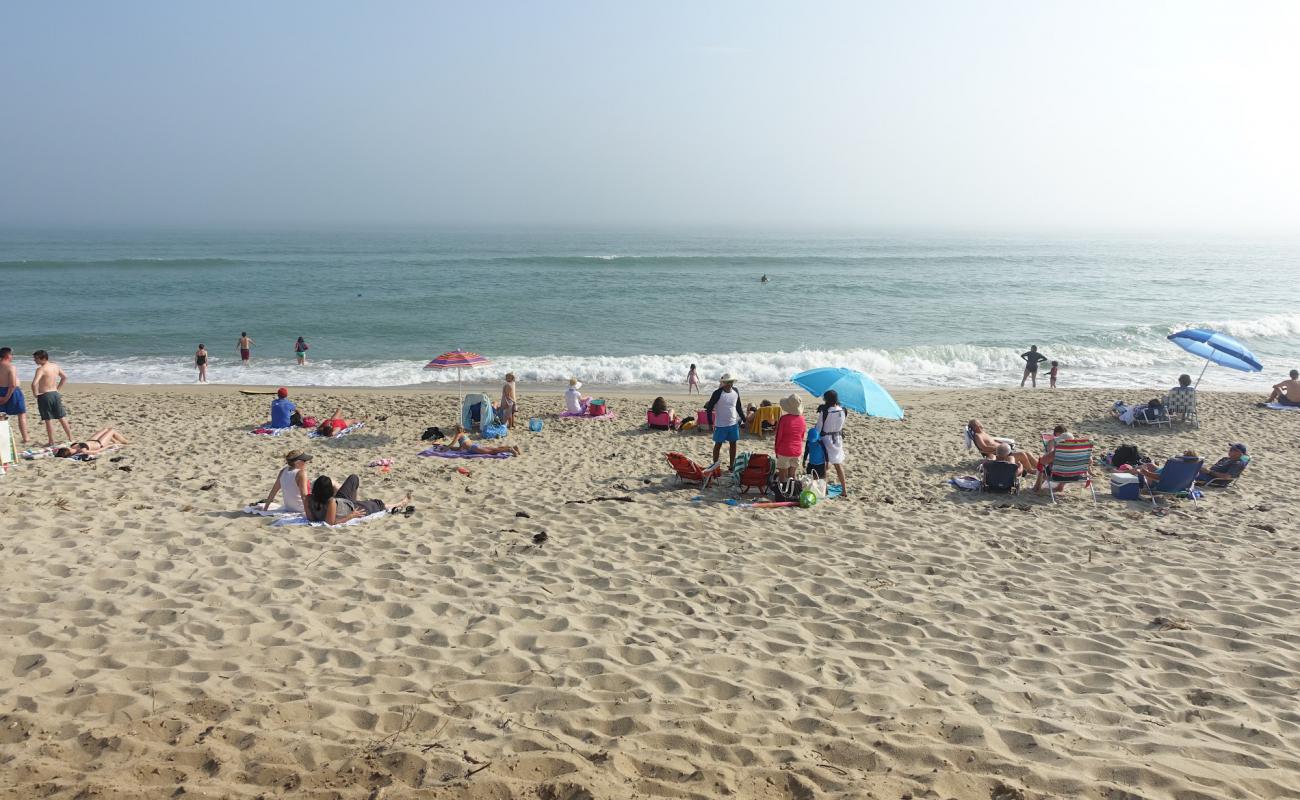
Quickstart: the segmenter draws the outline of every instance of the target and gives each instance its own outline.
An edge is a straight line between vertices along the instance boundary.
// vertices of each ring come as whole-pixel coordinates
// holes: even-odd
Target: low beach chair
[[[747,421],[747,429],[750,434],[765,439],[765,432],[763,428],[763,422],[769,423],[773,428],[779,419],[781,411],[778,405],[758,407]]]
[[[1084,439],[1067,439],[1056,442],[1052,461],[1046,481],[1052,502],[1057,503],[1054,484],[1081,483],[1091,491],[1094,506],[1097,502],[1096,491],[1091,479],[1091,461],[1093,446],[1091,441]]]
[[[765,495],[773,477],[775,465],[770,456],[764,453],[750,454],[744,468],[739,474],[738,479],[741,495],[746,494],[749,488],[758,488],[761,495]]]
[[[1163,425],[1172,428],[1172,421],[1165,406],[1162,405],[1153,410],[1148,406],[1140,407],[1133,413],[1132,417],[1134,426],[1144,425],[1158,427]]]
[[[1246,465],[1236,478],[1225,479],[1219,478],[1214,478],[1207,480],[1197,480],[1196,485],[1210,488],[1227,489],[1235,485],[1236,481],[1240,479],[1251,462],[1250,457],[1244,457],[1243,459]]]
[[[1170,418],[1195,427],[1200,427],[1196,409],[1196,390],[1192,387],[1180,387],[1172,388],[1166,395],[1164,403]]]
[[[699,483],[702,489],[707,488],[712,481],[721,475],[720,463],[715,463],[707,467],[702,467],[684,454],[677,452],[670,452],[665,454],[666,459],[676,474],[679,483]]]
[[[981,467],[981,480],[980,491],[988,493],[1017,494],[1021,487],[1021,479],[1019,473],[1019,465],[1013,461],[984,461]]]
[[[1185,492],[1189,492],[1189,497],[1196,478],[1204,464],[1204,460],[1199,458],[1178,457],[1167,461],[1160,471],[1159,481],[1153,485],[1148,485],[1146,489],[1154,506],[1158,506],[1157,495],[1173,496]]]

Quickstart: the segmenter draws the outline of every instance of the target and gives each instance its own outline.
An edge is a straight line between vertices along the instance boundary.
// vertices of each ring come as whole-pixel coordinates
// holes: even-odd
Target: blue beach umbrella
[[[835,367],[825,367],[804,371],[792,377],[791,381],[818,398],[829,390],[836,390],[841,406],[871,416],[901,420],[904,416],[903,410],[884,388],[860,371]]]
[[[1226,334],[1203,329],[1189,329],[1167,336],[1169,340],[1191,353],[1208,360],[1197,380],[1197,386],[1210,362],[1232,369],[1245,372],[1262,372],[1262,366],[1252,353],[1241,342]]]

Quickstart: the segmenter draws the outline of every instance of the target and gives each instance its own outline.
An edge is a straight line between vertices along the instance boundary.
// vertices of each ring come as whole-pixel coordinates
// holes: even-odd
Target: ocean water
[[[183,383],[196,379],[191,356],[200,341],[211,351],[211,382],[400,387],[456,380],[456,374],[421,369],[431,357],[458,347],[483,353],[496,365],[465,377],[494,381],[508,368],[527,382],[559,383],[576,374],[591,386],[680,384],[694,362],[706,383],[728,370],[750,384],[779,385],[801,369],[826,365],[857,367],[890,386],[1005,386],[1019,383],[1022,353],[1031,343],[1060,363],[1064,386],[1168,386],[1181,371],[1196,374],[1201,364],[1164,338],[1187,326],[1209,326],[1242,338],[1266,366],[1264,377],[1210,367],[1203,386],[1226,389],[1261,388],[1300,363],[1300,240],[836,235],[822,234],[430,230],[269,232],[0,230],[0,344],[16,348],[24,378],[31,374],[25,354],[42,347],[63,363],[73,380],[121,383]],[[241,368],[234,344],[243,330],[256,340],[252,367]],[[311,346],[307,367],[294,366],[292,343],[301,334]]]

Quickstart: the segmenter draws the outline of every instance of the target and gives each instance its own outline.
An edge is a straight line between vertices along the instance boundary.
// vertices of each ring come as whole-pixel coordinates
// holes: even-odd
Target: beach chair
[[[495,413],[492,406],[491,398],[485,394],[470,394],[463,397],[461,409],[461,425],[467,432],[482,432],[483,425],[492,425],[495,421]]]
[[[1154,506],[1158,506],[1157,495],[1173,496],[1185,492],[1194,500],[1190,493],[1196,478],[1204,464],[1204,460],[1199,458],[1178,457],[1167,461],[1161,470],[1158,482],[1153,485],[1148,485],[1146,489]]]
[[[1197,481],[1197,485],[1210,488],[1227,489],[1235,485],[1236,481],[1240,479],[1252,461],[1249,457],[1244,457],[1243,460],[1246,465],[1236,478],[1224,479],[1218,478],[1202,481]]]
[[[713,479],[721,475],[720,463],[716,462],[708,467],[702,467],[682,453],[674,452],[665,453],[666,459],[676,474],[679,483],[692,483],[699,482],[702,489],[707,488]]]
[[[667,431],[673,429],[673,420],[671,416],[668,412],[660,412],[658,413],[647,411],[647,425],[650,429]]]
[[[1167,394],[1164,403],[1170,417],[1193,427],[1199,427],[1199,420],[1196,409],[1196,392],[1193,387],[1179,387],[1171,389]]]
[[[1014,462],[992,461],[984,461],[981,467],[981,480],[980,491],[987,493],[1018,494],[1021,487],[1018,464]]]
[[[1096,490],[1091,479],[1091,461],[1093,446],[1091,441],[1084,439],[1067,439],[1056,442],[1050,470],[1046,480],[1052,503],[1057,502],[1055,494],[1056,488],[1054,484],[1081,483],[1091,491],[1094,506],[1097,502]]]
[[[774,427],[779,419],[781,411],[778,405],[758,407],[755,412],[751,414],[747,423],[747,429],[750,434],[761,438],[765,438],[763,423],[767,423]]]
[[[1165,406],[1161,405],[1154,410],[1147,406],[1140,407],[1134,411],[1132,417],[1134,426],[1144,425],[1158,427],[1163,425],[1172,428],[1172,421]]]
[[[774,473],[774,462],[768,454],[762,453],[750,454],[743,470],[739,474],[738,479],[741,495],[746,494],[749,488],[758,488],[761,495],[766,495]]]

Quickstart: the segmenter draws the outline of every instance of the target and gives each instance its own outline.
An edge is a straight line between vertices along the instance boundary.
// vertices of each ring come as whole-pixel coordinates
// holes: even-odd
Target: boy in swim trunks
[[[27,426],[25,398],[20,386],[16,367],[12,362],[12,349],[4,346],[0,351],[0,412],[17,418],[22,443],[27,444],[29,440]]]
[[[72,439],[71,427],[59,392],[68,379],[65,373],[56,363],[50,361],[47,351],[39,350],[32,355],[37,368],[32,383],[32,390],[37,402],[39,414],[46,427],[49,447],[55,446],[53,421],[58,419],[68,440]]]
[[[240,351],[241,360],[244,366],[248,366],[251,358],[251,348],[254,342],[246,332],[242,332],[236,347]]]

